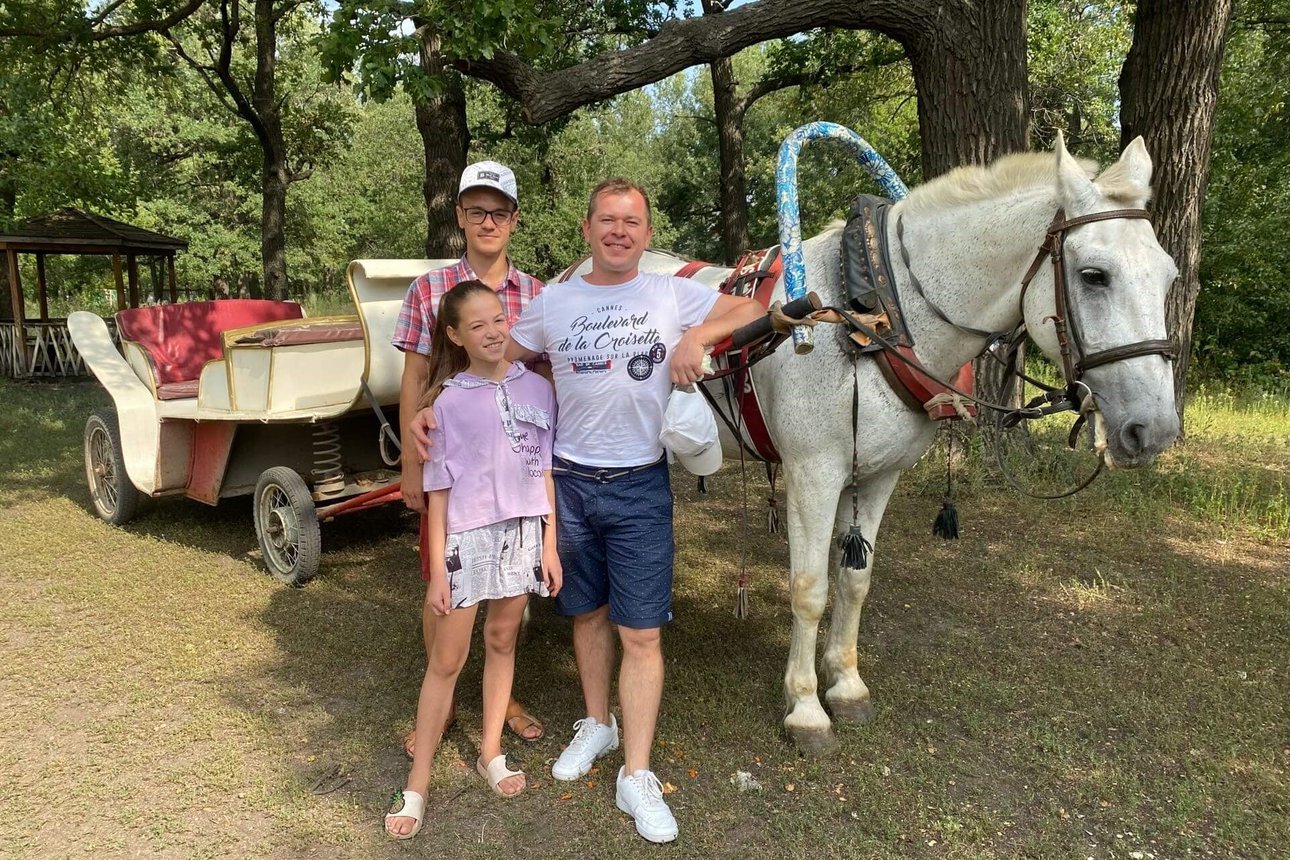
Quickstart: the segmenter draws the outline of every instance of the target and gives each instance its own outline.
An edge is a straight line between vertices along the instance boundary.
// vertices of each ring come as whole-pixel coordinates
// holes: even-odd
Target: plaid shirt
[[[462,281],[477,279],[465,256],[457,263],[425,273],[411,284],[401,308],[391,341],[398,349],[428,356],[431,352],[431,341],[440,300],[447,291]],[[510,325],[514,323],[531,300],[544,287],[541,281],[520,271],[511,264],[498,292]]]

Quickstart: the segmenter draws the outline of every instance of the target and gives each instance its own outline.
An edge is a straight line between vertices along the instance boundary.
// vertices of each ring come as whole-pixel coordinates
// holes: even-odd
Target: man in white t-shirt
[[[754,300],[718,294],[692,280],[638,271],[652,234],[650,206],[645,190],[629,180],[613,179],[600,183],[592,193],[582,230],[591,250],[591,273],[548,287],[532,300],[512,329],[513,358],[529,359],[545,352],[550,356],[560,413],[554,445],[559,547],[565,577],[556,608],[573,619],[573,639],[587,716],[576,724],[574,738],[552,767],[555,778],[573,781],[589,771],[596,758],[619,746],[618,725],[609,707],[616,624],[623,650],[619,679],[625,765],[617,778],[617,805],[634,819],[639,834],[653,842],[674,840],[678,829],[649,763],[663,686],[661,627],[671,619],[673,553],[672,498],[665,455],[659,437],[671,385],[698,381],[705,349],[765,313]]]

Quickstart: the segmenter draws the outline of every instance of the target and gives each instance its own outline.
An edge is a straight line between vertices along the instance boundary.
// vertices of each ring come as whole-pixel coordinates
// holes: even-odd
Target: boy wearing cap
[[[406,506],[422,515],[424,532],[425,496],[422,487],[422,461],[408,427],[426,384],[436,312],[442,296],[460,282],[477,279],[496,290],[511,325],[543,287],[542,281],[518,270],[508,258],[508,245],[520,214],[514,171],[496,161],[482,161],[469,165],[461,176],[455,214],[465,236],[466,252],[457,263],[425,273],[410,284],[391,341],[405,356],[400,395],[400,416],[402,447],[402,496]],[[543,737],[543,726],[513,698],[507,709],[506,727],[523,740],[534,741]],[[433,637],[434,612],[423,612],[423,631],[428,649]],[[414,736],[405,737],[405,747],[410,750]]]

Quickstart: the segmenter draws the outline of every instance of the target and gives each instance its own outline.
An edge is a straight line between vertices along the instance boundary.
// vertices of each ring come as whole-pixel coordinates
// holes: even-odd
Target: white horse
[[[859,522],[866,538],[875,544],[882,516],[899,475],[925,454],[934,438],[935,422],[905,405],[884,380],[872,358],[851,359],[840,330],[822,325],[815,330],[816,349],[802,356],[786,345],[754,367],[753,377],[772,440],[782,457],[791,568],[792,639],[784,684],[787,712],[783,725],[801,749],[819,751],[834,745],[830,716],[820,701],[816,665],[817,641],[831,566],[837,569],[832,617],[823,651],[824,700],[835,719],[865,722],[873,718],[869,690],[857,670],[857,639],[861,611],[870,587],[873,552],[863,568],[841,567],[837,539],[852,525],[852,396],[858,398],[859,429],[857,434]],[[1007,331],[1024,319],[1032,338],[1051,359],[1059,361],[1053,270],[1046,261],[1023,296],[1021,282],[1059,209],[1069,218],[1145,205],[1150,195],[1151,160],[1140,137],[1125,149],[1118,162],[1095,178],[1095,165],[1072,158],[1059,137],[1054,153],[1009,155],[989,166],[959,168],[916,189],[895,207],[888,220],[889,246],[896,249],[896,216],[903,220],[909,267],[893,263],[906,319],[922,364],[944,380],[983,350],[986,339],[964,330]],[[1078,329],[1083,356],[1113,350],[1082,375],[1100,410],[1109,463],[1126,467],[1144,466],[1173,442],[1178,432],[1171,361],[1157,349],[1121,358],[1115,348],[1166,339],[1165,297],[1178,269],[1158,243],[1149,221],[1132,216],[1075,225],[1065,241],[1065,269],[1069,301],[1066,317]],[[804,243],[805,283],[828,305],[846,305],[840,277],[841,229],[837,225]],[[642,261],[642,269],[675,272],[676,257],[651,251]],[[924,293],[955,325],[943,321],[909,282],[912,269]],[[695,276],[710,285],[724,280],[726,270],[712,268]],[[726,457],[738,457],[738,450],[727,444]],[[782,278],[774,298],[784,298]]]

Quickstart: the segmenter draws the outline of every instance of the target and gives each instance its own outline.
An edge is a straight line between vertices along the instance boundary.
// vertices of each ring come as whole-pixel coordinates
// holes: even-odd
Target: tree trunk
[[[6,170],[0,168],[0,227],[7,227],[13,220],[16,209],[16,187],[11,177]],[[7,266],[0,264],[0,321],[9,321],[13,319],[12,306],[12,300]]]
[[[464,85],[460,75],[446,68],[438,49],[438,40],[426,28],[422,35],[420,54],[422,68],[426,73],[440,78],[442,87],[436,95],[427,99],[417,99],[415,106],[417,128],[422,139],[425,159],[425,175],[423,190],[427,216],[426,256],[431,259],[459,257],[465,251],[464,238],[457,224],[455,213],[458,184],[466,166],[470,137],[467,121]]]
[[[262,246],[263,285],[265,297],[281,301],[287,298],[287,268],[285,246],[285,218],[287,189],[291,181],[276,89],[276,65],[277,47],[273,0],[256,0],[255,23],[257,61],[252,100],[261,128],[260,139],[263,155],[262,180]]]
[[[1174,369],[1176,408],[1181,420],[1190,357],[1194,311],[1199,290],[1200,218],[1209,172],[1219,77],[1232,10],[1232,0],[1187,3],[1182,0],[1138,0],[1133,41],[1120,76],[1122,145],[1141,135],[1155,160],[1153,213],[1156,235],[1179,266],[1179,277],[1167,299],[1166,323],[1178,354]]]
[[[749,247],[748,226],[748,205],[743,144],[743,122],[746,109],[735,93],[738,83],[734,76],[732,63],[729,58],[721,58],[710,64],[710,69],[714,96],[714,111],[719,142],[721,231],[724,263],[732,266]]]
[[[911,59],[917,93],[924,179],[929,179],[959,165],[985,163],[1005,153],[1026,149],[1028,138],[1028,99],[1025,0],[998,0],[994,3],[959,4],[957,15],[948,15],[934,5],[909,5],[902,40]]]
[[[287,299],[287,270],[285,246],[285,214],[287,191],[287,184],[283,165],[265,163],[262,180],[262,264],[264,275],[264,297],[280,301]]]

